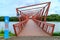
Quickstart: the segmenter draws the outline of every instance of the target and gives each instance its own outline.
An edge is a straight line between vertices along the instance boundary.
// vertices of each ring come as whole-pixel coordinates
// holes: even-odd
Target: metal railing
[[[14,31],[17,37],[19,35],[22,30],[29,19],[28,20],[28,16],[24,16],[26,19],[25,20],[15,24],[13,24]]]
[[[32,18],[33,20],[44,32],[52,36],[54,31],[54,28],[55,24],[48,23],[45,21],[40,21],[36,19],[33,17]]]

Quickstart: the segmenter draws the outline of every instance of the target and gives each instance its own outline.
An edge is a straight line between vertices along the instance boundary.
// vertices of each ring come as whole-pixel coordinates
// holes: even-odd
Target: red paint
[[[42,26],[42,30],[46,33],[50,35],[52,35],[54,30],[54,26],[56,25],[52,24],[46,23],[46,19],[50,5],[50,2],[46,2],[44,3],[38,4],[27,6],[16,8],[16,12],[18,13],[20,12],[20,13],[21,17],[17,18],[19,19],[19,23],[13,25],[16,36],[18,36],[23,29],[25,24],[26,24],[29,19],[29,17],[33,14],[27,14],[29,15],[25,14],[23,14],[25,13],[20,10],[18,9],[29,7],[40,5],[47,4],[46,6],[42,7],[42,9],[38,12],[36,13],[38,14],[33,15],[31,19],[40,27]],[[52,31],[51,29],[52,32],[51,33],[47,32],[49,26],[52,27]],[[16,30],[16,26],[19,30],[17,32]],[[46,24],[46,30],[44,30],[45,26]],[[45,12],[45,8],[47,6],[46,10]],[[43,18],[45,19],[42,19]],[[42,20],[43,20],[43,21],[42,22]],[[6,24],[6,26],[7,26],[7,25]],[[18,11],[19,11],[19,12],[18,12]]]

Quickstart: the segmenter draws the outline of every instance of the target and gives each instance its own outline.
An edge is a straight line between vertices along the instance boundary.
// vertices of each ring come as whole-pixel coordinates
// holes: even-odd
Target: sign
[[[5,23],[5,27],[4,34],[4,38],[7,39],[9,38],[9,32],[8,28],[9,24],[9,17],[7,16],[6,15],[4,19]]]

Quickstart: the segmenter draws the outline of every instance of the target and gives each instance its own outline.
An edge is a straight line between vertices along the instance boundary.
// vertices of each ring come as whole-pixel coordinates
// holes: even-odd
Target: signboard
[[[5,39],[8,39],[9,37],[9,28],[8,30],[9,24],[9,17],[7,16],[4,17],[5,25],[4,36]]]

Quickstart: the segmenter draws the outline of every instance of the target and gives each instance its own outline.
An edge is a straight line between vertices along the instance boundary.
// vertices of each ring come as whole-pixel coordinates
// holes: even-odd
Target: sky
[[[0,0],[0,16],[17,16],[16,13],[16,8],[19,7],[28,5],[41,3],[42,2],[51,2],[51,3],[48,15],[53,14],[60,14],[60,0]]]

